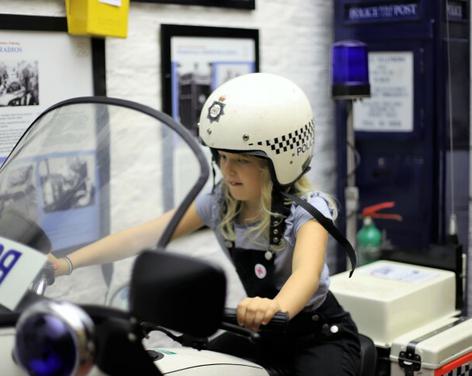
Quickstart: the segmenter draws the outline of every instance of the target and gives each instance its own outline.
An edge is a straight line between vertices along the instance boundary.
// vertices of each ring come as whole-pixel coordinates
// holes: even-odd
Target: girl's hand
[[[48,261],[52,264],[54,271],[55,277],[66,275],[67,275],[69,271],[69,267],[65,259],[58,258],[49,253],[47,257],[48,257]]]
[[[260,325],[266,325],[277,312],[281,311],[281,307],[277,301],[273,299],[255,297],[253,298],[244,298],[239,304],[237,308],[237,318],[239,325],[256,332],[259,330]]]

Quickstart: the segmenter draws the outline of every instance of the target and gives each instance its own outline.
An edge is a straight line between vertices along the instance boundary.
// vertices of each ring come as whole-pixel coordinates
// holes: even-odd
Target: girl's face
[[[218,151],[219,157],[219,165],[225,183],[228,188],[231,195],[234,199],[247,202],[249,204],[259,204],[263,182],[263,169],[266,165],[265,161],[259,158],[253,156],[237,153],[231,153]]]

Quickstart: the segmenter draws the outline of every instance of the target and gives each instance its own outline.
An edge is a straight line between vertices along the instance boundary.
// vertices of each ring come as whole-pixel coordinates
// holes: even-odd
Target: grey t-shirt
[[[289,215],[286,219],[286,227],[284,235],[285,241],[285,247],[276,253],[275,262],[275,275],[277,288],[280,289],[291,275],[292,271],[292,259],[297,233],[304,223],[314,218],[306,210],[297,205],[293,204]],[[218,225],[220,221],[221,205],[223,201],[221,195],[221,190],[217,188],[214,193],[203,193],[198,196],[196,200],[196,206],[197,212],[205,224],[214,231],[219,242],[223,249],[228,253],[223,237],[219,229]],[[251,225],[243,225],[235,223],[234,228],[236,236],[235,246],[238,248],[259,250],[265,252],[268,248],[269,244],[268,240],[262,237],[255,239],[253,233],[247,237],[247,231]],[[323,268],[318,289],[306,305],[305,310],[311,310],[320,306],[324,301],[329,288],[329,270],[325,261]],[[332,214],[327,201],[321,192],[314,192],[304,197],[307,201],[322,213],[327,218],[332,218]]]

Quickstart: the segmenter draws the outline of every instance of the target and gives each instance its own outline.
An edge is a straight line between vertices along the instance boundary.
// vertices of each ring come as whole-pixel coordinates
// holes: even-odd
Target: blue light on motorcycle
[[[42,301],[32,305],[25,310],[18,321],[16,329],[14,356],[19,365],[30,375],[43,376],[85,375],[93,365],[94,346],[93,341],[93,324],[90,318],[78,307],[66,302]]]
[[[77,358],[73,334],[62,320],[52,315],[39,313],[29,317],[22,323],[21,327],[17,329],[16,340],[16,356],[21,365],[31,374],[38,375],[69,375],[73,372]]]

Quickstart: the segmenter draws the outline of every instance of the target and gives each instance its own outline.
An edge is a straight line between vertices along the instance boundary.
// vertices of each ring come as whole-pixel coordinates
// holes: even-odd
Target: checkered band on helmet
[[[268,147],[277,154],[291,150],[295,149],[304,145],[311,147],[314,142],[314,124],[313,120],[311,120],[301,128],[294,131],[281,136],[270,139],[265,140],[254,143],[249,143],[249,146],[257,145],[260,146],[266,146]]]

